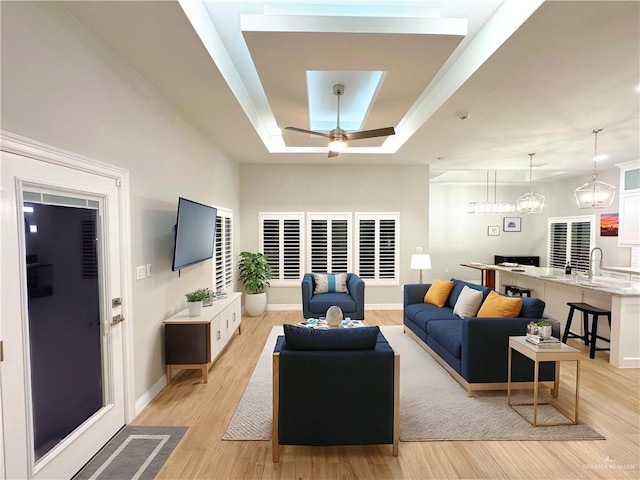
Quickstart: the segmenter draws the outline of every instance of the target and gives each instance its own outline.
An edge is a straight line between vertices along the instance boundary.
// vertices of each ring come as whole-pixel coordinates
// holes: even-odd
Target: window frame
[[[552,268],[563,268],[569,262],[571,266],[575,271],[588,271],[590,267],[589,264],[589,254],[595,246],[596,232],[596,215],[583,215],[581,216],[557,217],[549,217],[547,220],[547,267]],[[565,243],[565,260],[562,266],[552,266],[552,224],[567,224],[567,235]],[[579,223],[589,223],[590,227],[589,238],[589,243],[586,255],[578,255],[574,255],[575,250],[572,246],[572,225]]]
[[[278,220],[279,236],[279,244],[278,242],[279,253],[278,257],[279,261],[279,270],[278,277],[273,277],[270,281],[270,287],[286,287],[299,286],[305,271],[305,217],[304,212],[258,212],[259,226],[259,252],[265,253],[264,242],[264,220]],[[298,220],[299,224],[299,261],[300,269],[298,278],[283,278],[286,269],[285,266],[284,244],[282,240],[283,236],[285,220]]]
[[[317,220],[328,222],[327,251],[327,273],[344,273],[342,272],[333,270],[331,260],[332,254],[331,226],[334,221],[346,221],[346,244],[347,248],[346,253],[346,268],[345,273],[352,272],[353,258],[353,216],[351,212],[308,212],[306,216],[306,221],[307,239],[305,251],[305,256],[311,269],[313,262],[312,254],[314,246],[312,242],[312,223]],[[325,272],[316,272],[320,274]]]
[[[234,287],[235,277],[233,239],[233,211],[227,208],[214,206],[217,210],[216,215],[216,235],[214,247],[214,256],[212,278],[215,291],[233,291]],[[220,235],[222,250],[221,254],[222,262],[222,273],[223,281],[221,290],[218,286],[218,235]],[[226,219],[230,222],[228,233],[225,224]],[[220,223],[221,228],[218,228],[218,218],[222,219]]]
[[[354,228],[355,232],[354,239],[354,259],[355,271],[365,282],[369,286],[396,286],[400,284],[399,260],[400,236],[400,212],[356,212],[354,216]],[[361,244],[360,240],[361,228],[360,220],[372,220],[375,222],[374,231],[374,271],[375,269],[374,278],[364,278],[361,274],[360,256]],[[381,264],[380,251],[381,238],[380,223],[386,220],[392,220],[395,222],[394,227],[394,277],[388,279],[380,277]]]

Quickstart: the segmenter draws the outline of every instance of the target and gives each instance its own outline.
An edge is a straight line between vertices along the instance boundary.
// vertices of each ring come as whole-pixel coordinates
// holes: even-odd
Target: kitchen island
[[[557,319],[561,323],[563,332],[569,309],[566,302],[581,302],[612,311],[611,330],[603,318],[598,325],[598,333],[611,339],[610,346],[610,364],[620,368],[640,368],[640,283],[599,276],[590,279],[583,275],[565,275],[564,270],[551,268],[524,266],[520,265],[516,267],[494,266],[496,290],[504,292],[504,285],[516,285],[531,289],[533,296],[543,299],[546,303],[545,314]],[[582,323],[576,316],[571,328],[577,332]],[[604,342],[598,341],[598,346],[609,346]]]

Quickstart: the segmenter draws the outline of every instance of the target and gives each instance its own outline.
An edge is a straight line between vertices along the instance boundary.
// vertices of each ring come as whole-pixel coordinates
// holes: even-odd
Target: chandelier
[[[519,213],[525,214],[532,213],[540,213],[544,207],[545,198],[543,195],[533,192],[532,185],[532,159],[535,153],[529,153],[530,160],[529,163],[529,191],[516,200],[518,214]]]
[[[617,190],[616,186],[597,180],[597,176],[596,167],[597,161],[602,160],[607,157],[604,155],[598,155],[597,150],[597,139],[598,133],[603,129],[596,129],[591,132],[595,135],[594,146],[593,168],[592,179],[588,182],[573,191],[577,202],[578,208],[584,209],[589,208],[606,208],[612,205],[615,194]]]
[[[469,202],[468,207],[468,214],[489,214],[512,213],[515,211],[515,207],[513,203],[501,202],[497,202],[497,172],[494,171],[494,202],[489,202],[489,171],[486,172],[486,202]]]

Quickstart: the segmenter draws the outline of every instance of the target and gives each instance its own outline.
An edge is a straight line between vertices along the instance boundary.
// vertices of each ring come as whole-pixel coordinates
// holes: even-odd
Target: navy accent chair
[[[334,306],[340,307],[344,316],[356,320],[364,320],[364,300],[365,282],[357,275],[353,273],[347,273],[347,285],[348,293],[332,293],[314,294],[315,284],[312,273],[306,273],[302,280],[302,298],[303,314],[304,318],[313,318],[324,317],[329,307]]]
[[[371,445],[392,444],[392,455],[398,456],[399,427],[399,358],[377,327],[318,330],[298,335],[297,345],[293,345],[293,338],[288,345],[285,336],[278,336],[273,354],[273,413],[272,454],[273,462],[279,462],[281,446],[290,445],[323,446],[336,445]],[[370,345],[355,345],[353,338],[361,330],[374,328],[373,339],[368,331],[366,342]],[[309,345],[314,333],[319,333],[316,345]],[[285,325],[285,335],[287,326],[301,330],[305,327]]]

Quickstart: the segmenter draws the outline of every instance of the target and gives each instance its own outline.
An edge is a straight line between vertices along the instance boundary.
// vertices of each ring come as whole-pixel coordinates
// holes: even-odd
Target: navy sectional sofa
[[[508,336],[521,336],[526,334],[527,323],[545,320],[552,324],[552,336],[559,337],[560,325],[557,320],[544,316],[544,302],[536,298],[523,297],[523,306],[518,318],[461,318],[453,313],[454,306],[464,286],[481,291],[484,299],[492,289],[452,278],[454,286],[445,305],[440,307],[424,303],[424,297],[431,284],[408,284],[404,286],[404,329],[444,367],[460,383],[466,388],[469,394],[475,390],[506,389],[508,369]],[[534,363],[517,352],[513,352],[512,367],[512,382],[524,382],[529,384],[533,381]],[[555,362],[546,362],[540,365],[540,374],[539,379],[551,387],[555,376]]]

